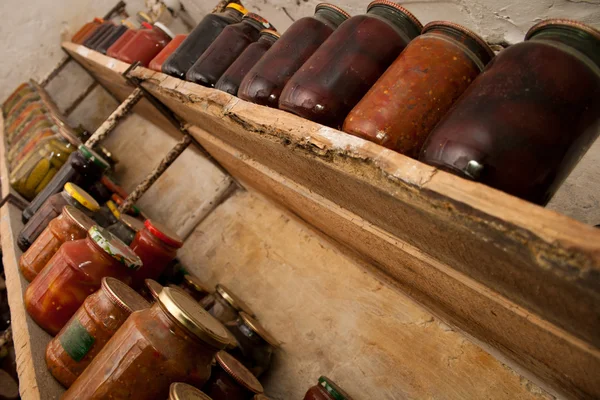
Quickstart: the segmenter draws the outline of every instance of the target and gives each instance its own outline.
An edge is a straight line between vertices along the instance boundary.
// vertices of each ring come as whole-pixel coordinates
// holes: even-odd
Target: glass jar
[[[147,67],[149,63],[171,40],[174,35],[168,28],[161,23],[157,22],[149,29],[144,29],[138,30],[134,36],[122,47],[117,56],[118,59],[131,64],[138,61],[144,66]]]
[[[49,198],[33,217],[24,226],[19,233],[17,243],[21,250],[26,251],[40,235],[52,220],[62,213],[64,207],[68,205],[72,206],[90,216],[99,210],[99,205],[88,193],[76,185],[69,182],[64,185],[64,190]]]
[[[210,375],[211,364],[217,352],[225,347],[227,340],[226,329],[183,292],[165,287],[161,292],[156,303],[150,308],[131,315],[63,396],[61,400],[84,399],[94,400],[110,398],[146,400],[164,399],[168,398],[171,382],[183,382],[199,388],[206,382]]]
[[[138,30],[132,29],[127,29],[120,38],[107,49],[106,55],[113,58],[118,58],[118,54],[125,45],[134,37]]]
[[[143,262],[145,266],[134,273],[132,287],[137,288],[141,287],[147,278],[153,279],[157,279],[166,268],[171,261],[176,257],[177,249],[181,247],[183,243],[176,233],[156,221],[150,220],[146,220],[144,229],[138,232],[130,246]]]
[[[593,93],[600,93],[600,31],[575,21],[553,19],[540,22],[530,29],[523,41],[502,51],[475,80],[432,132],[425,144],[420,156],[421,161],[468,179],[472,179],[537,204],[545,205],[600,133],[600,97]]]
[[[103,228],[107,228],[112,225],[113,225],[119,221],[121,215],[115,203],[111,199],[105,203],[105,204],[101,206],[97,213],[93,217],[97,224]]]
[[[19,266],[21,272],[27,281],[31,282],[44,267],[64,242],[85,239],[90,228],[95,225],[94,221],[81,211],[70,205],[64,206],[60,215],[49,222],[47,226],[32,244],[21,256],[19,260]]]
[[[58,127],[52,127],[33,132],[28,136],[23,138],[12,145],[6,156],[7,161],[11,168],[15,168],[18,164],[21,161],[29,155],[36,147],[41,146],[50,138],[58,138]]]
[[[106,54],[109,47],[117,41],[129,28],[124,25],[118,25],[113,28],[110,32],[101,39],[97,45],[93,49],[103,54]]]
[[[204,393],[198,389],[188,384],[180,382],[177,382],[170,385],[169,394],[168,400],[213,400]]]
[[[162,66],[162,72],[181,79],[185,79],[186,73],[223,30],[228,25],[240,22],[242,18],[248,11],[241,4],[229,3],[223,12],[217,13],[213,13],[206,15],[181,44],[166,60]]]
[[[5,129],[12,130],[11,124],[30,106],[35,103],[38,106],[43,105],[39,93],[36,91],[32,91],[26,93],[22,96],[16,99],[14,103],[11,107],[7,112],[5,118]]]
[[[396,3],[386,0],[377,0],[370,3],[365,14],[352,17],[335,31],[302,66],[286,84],[279,101],[279,108],[293,113],[310,120],[335,128],[341,127],[345,117],[398,56],[411,40],[420,34],[422,25],[411,13]]]
[[[417,159],[422,146],[430,132],[448,111],[453,104],[493,57],[494,53],[480,37],[462,26],[450,22],[436,21],[428,24],[424,27],[422,34],[412,41],[350,113],[344,122],[343,131],[376,143]]]
[[[150,304],[131,288],[117,279],[108,277],[102,279],[101,288],[93,294],[87,297],[82,305],[62,329],[47,345],[45,357],[47,366],[53,376],[65,387],[70,387],[130,315],[134,312],[149,308]]]
[[[148,68],[157,72],[162,72],[162,65],[166,60],[179,46],[186,39],[188,35],[186,34],[177,34],[161,51],[161,52],[156,55],[149,64]]]
[[[209,296],[207,296],[201,301],[201,305],[214,317],[224,324],[238,319],[238,313],[242,311],[252,316],[255,316],[253,312],[248,305],[237,296],[229,289],[223,285],[217,284],[214,293]]]
[[[348,395],[337,385],[330,379],[324,376],[321,376],[318,381],[318,384],[310,388],[306,393],[303,400],[352,400],[352,398]]]
[[[27,288],[24,296],[26,309],[29,314],[38,325],[52,335],[56,335],[83,303],[88,296],[100,288],[102,277],[114,277],[126,283],[130,282],[131,271],[141,267],[141,260],[122,242],[104,229],[93,225],[85,239],[65,242]]]
[[[37,132],[42,130],[51,128],[55,125],[53,121],[49,118],[48,114],[42,112],[41,114],[33,113],[26,119],[21,127],[11,133],[10,137],[10,141],[11,145],[7,146],[9,151],[14,147],[11,143],[17,143],[25,137],[30,137]],[[7,143],[8,141],[8,131],[7,134]]]
[[[190,274],[185,274],[182,281],[178,286],[182,289],[197,301],[199,302],[207,296],[211,294],[211,290],[197,277]]]
[[[235,96],[244,77],[252,68],[280,37],[279,33],[271,29],[265,29],[260,32],[260,36],[257,42],[250,44],[236,59],[223,74],[214,87]]]
[[[72,153],[64,164],[45,187],[31,202],[23,211],[22,216],[23,223],[26,223],[44,203],[50,196],[59,192],[67,182],[71,182],[81,187],[85,190],[96,181],[99,179],[109,166],[109,164],[95,152],[84,145],[80,145],[77,150]]]
[[[108,176],[104,175],[101,179],[93,183],[88,191],[98,202],[102,204],[111,199],[111,198],[115,193],[125,197],[128,195],[126,191]]]
[[[102,18],[94,18],[92,21],[85,24],[75,33],[71,39],[71,43],[80,44],[88,38],[94,30],[104,22]]]
[[[93,49],[93,47],[105,33],[111,30],[115,26],[112,21],[105,21],[96,29],[95,29],[93,33],[87,38],[83,41],[82,45],[91,49]]]
[[[186,74],[186,80],[209,87],[213,87],[222,75],[250,44],[257,41],[260,35],[260,31],[264,29],[270,29],[271,25],[268,21],[256,14],[252,13],[247,13],[239,23],[229,25],[225,27],[221,33],[198,59]]]
[[[283,33],[281,37],[250,70],[243,79],[238,92],[238,97],[254,103],[277,108],[281,92],[289,80],[312,55],[319,47],[337,28],[341,24],[351,16],[338,7],[325,3],[316,5],[315,14],[311,17],[305,17],[296,21]]]
[[[18,131],[19,127],[24,125],[30,117],[41,115],[48,111],[44,104],[40,101],[35,99],[22,99],[23,105],[17,105],[8,115],[5,121],[5,130],[8,134],[9,140],[12,139],[14,132]],[[12,144],[11,140],[8,144]]]
[[[267,371],[270,365],[273,351],[280,345],[278,341],[254,318],[242,311],[235,321],[231,321],[225,324],[237,341],[237,347],[230,352],[247,367],[255,376],[260,377],[263,373]]]
[[[264,391],[262,386],[255,376],[249,371],[237,360],[231,355],[224,351],[220,351],[215,357],[216,363],[212,370],[212,373],[209,380],[203,387],[203,391],[213,400],[249,400],[256,394],[262,393]]]
[[[114,235],[123,241],[125,244],[130,245],[138,232],[144,228],[144,223],[136,218],[124,214],[120,214],[119,220],[114,224],[108,227],[108,230]]]
[[[151,303],[153,303],[158,297],[163,288],[163,286],[159,283],[154,280],[150,279],[145,279],[144,284],[138,291],[145,299]]]
[[[6,99],[2,104],[3,117],[5,116],[10,112],[12,108],[23,96],[28,95],[35,92],[33,88],[30,83],[26,82],[19,85]]]

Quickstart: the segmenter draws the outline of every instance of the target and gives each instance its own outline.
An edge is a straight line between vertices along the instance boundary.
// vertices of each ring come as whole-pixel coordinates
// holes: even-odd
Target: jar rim
[[[147,219],[144,223],[145,227],[150,231],[150,233],[166,244],[173,247],[179,248],[183,246],[183,242],[176,233],[162,224],[158,222],[153,220]]]
[[[255,394],[263,393],[264,391],[262,384],[258,380],[240,361],[225,351],[220,351],[215,358],[219,366],[238,383]]]
[[[318,384],[324,388],[335,400],[352,400],[350,396],[346,394],[344,390],[343,390],[334,382],[329,378],[325,376],[321,376],[318,380]]]
[[[188,273],[183,276],[183,280],[184,280],[195,289],[200,292],[211,293],[210,288],[207,286],[196,276]]]
[[[138,219],[134,217],[130,216],[126,214],[121,214],[119,220],[126,226],[137,233],[138,232],[144,228],[144,223]]]
[[[432,30],[436,27],[440,26],[447,27],[454,29],[464,34],[475,41],[489,56],[490,60],[496,55],[493,51],[485,41],[483,38],[473,31],[459,24],[448,21],[431,21],[424,26],[422,30],[421,34],[425,34],[427,32]]]
[[[70,205],[66,205],[63,209],[63,211],[67,216],[69,218],[81,228],[87,232],[90,228],[96,224],[93,220],[84,213],[76,208]]]
[[[255,315],[249,306],[229,289],[225,286],[221,284],[217,284],[215,289],[218,294],[223,298],[237,311],[242,311],[249,315],[254,316]]]
[[[280,347],[280,342],[274,338],[272,334],[265,329],[257,320],[246,313],[242,311],[239,315],[245,325],[262,338],[268,343],[274,347]]]
[[[91,240],[95,243],[107,254],[124,265],[128,268],[136,270],[142,267],[142,261],[131,248],[130,248],[118,238],[107,230],[97,225],[95,225],[89,229],[88,233]]]
[[[315,13],[320,9],[329,9],[340,14],[347,19],[351,18],[351,15],[347,12],[341,8],[333,4],[329,3],[319,3],[315,8]]]
[[[169,392],[169,400],[189,400],[193,399],[202,400],[212,400],[211,398],[200,390],[188,384],[181,382],[175,382],[170,385]]]
[[[402,6],[397,3],[387,0],[375,0],[370,3],[367,8],[367,12],[373,7],[379,5],[390,6],[388,7],[394,8],[399,11],[406,15],[411,22],[418,28],[419,32],[421,32],[423,28],[422,23],[408,10]]]
[[[529,29],[525,36],[525,40],[529,40],[533,35],[546,28],[550,26],[562,26],[576,28],[581,30],[589,34],[597,40],[600,40],[600,31],[596,29],[591,26],[575,20],[558,18],[549,19],[543,20],[539,22]]]
[[[279,39],[281,35],[280,34],[280,33],[273,29],[264,29],[260,31],[260,35],[269,36],[270,36],[276,39]]]
[[[146,301],[143,297],[136,292],[130,287],[118,279],[111,277],[104,277],[102,280],[101,286],[111,301],[120,308],[126,312],[131,313],[148,308],[150,307],[150,303]]]
[[[100,206],[96,200],[87,192],[77,185],[71,182],[67,182],[63,187],[64,191],[84,207],[90,211],[95,212],[99,210]]]
[[[82,144],[77,148],[80,152],[87,160],[91,161],[96,165],[102,169],[105,170],[109,168],[110,164],[105,160],[97,153],[90,148]]]

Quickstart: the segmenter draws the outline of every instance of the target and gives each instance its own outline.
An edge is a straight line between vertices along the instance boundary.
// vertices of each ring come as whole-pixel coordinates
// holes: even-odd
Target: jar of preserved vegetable
[[[27,281],[31,282],[44,267],[47,263],[58,250],[62,244],[66,242],[85,238],[90,228],[95,225],[94,221],[81,211],[70,205],[64,206],[60,215],[49,222],[47,226],[28,249],[21,256],[19,260],[19,265],[21,272]]]
[[[542,205],[546,204],[569,173],[598,136],[600,123],[600,31],[575,21],[553,19],[540,22],[530,29],[524,41],[503,50],[473,82],[442,121],[433,130],[422,150],[419,160],[466,178],[478,181],[526,200]]]
[[[437,21],[427,24],[424,28],[422,34],[412,41],[350,113],[344,122],[343,131],[358,136],[412,157],[417,158],[423,144],[431,131],[459,97],[493,57],[494,53],[480,37],[462,26],[450,22]]]
[[[241,4],[229,3],[223,12],[210,14],[206,15],[181,44],[162,65],[162,72],[181,79],[185,79],[186,73],[223,30],[228,25],[240,22],[242,18],[248,11]]]
[[[14,106],[22,97],[30,94],[31,93],[35,92],[34,88],[32,87],[30,83],[26,82],[19,85],[7,98],[2,105],[3,116],[5,117],[11,110]]]
[[[103,278],[101,288],[93,294],[87,297],[82,305],[57,335],[49,343],[46,349],[46,363],[53,376],[64,386],[68,388],[85,369],[129,316],[133,312],[149,308],[150,304],[131,288],[122,282],[114,278]]]
[[[338,386],[330,379],[324,376],[321,376],[318,381],[318,384],[310,388],[306,393],[303,400],[352,400],[352,398],[348,395]]]
[[[102,174],[108,169],[109,164],[95,152],[84,145],[80,145],[77,150],[71,154],[64,165],[54,176],[46,186],[33,200],[28,207],[25,208],[22,214],[22,219],[25,224],[50,196],[59,192],[67,182],[71,182],[81,187],[85,190],[102,176]]]
[[[217,284],[213,294],[204,298],[201,303],[205,309],[222,323],[226,323],[237,320],[238,316],[238,313],[242,311],[251,316],[255,316],[253,312],[248,305],[237,296],[229,289],[223,285]]]
[[[49,129],[55,126],[54,122],[50,119],[49,115],[44,113],[36,115],[37,114],[32,113],[24,122],[21,128],[11,133],[11,143],[17,143],[24,138],[28,138],[34,135],[38,132],[45,129]],[[9,151],[16,147],[11,145],[12,146],[8,146]],[[7,143],[8,141],[8,131],[7,133]]]
[[[316,6],[314,16],[302,18],[295,22],[283,33],[281,37],[250,70],[243,79],[238,92],[238,97],[254,103],[277,108],[281,92],[288,81],[340,24],[348,19],[350,15],[341,9],[331,4],[321,3]]]
[[[165,46],[161,52],[156,55],[149,64],[148,68],[157,72],[162,72],[162,65],[171,54],[178,48],[188,35],[186,34],[178,34]]]
[[[267,20],[254,13],[247,13],[239,23],[229,25],[225,27],[221,33],[212,43],[188,71],[186,74],[186,80],[212,88],[227,69],[241,54],[250,44],[257,41],[260,35],[260,30],[272,28],[270,24]]]
[[[145,228],[138,232],[130,246],[143,262],[145,266],[134,273],[132,287],[137,288],[141,287],[147,278],[153,279],[157,279],[166,268],[171,261],[176,257],[177,249],[181,247],[183,243],[176,233],[156,221],[150,220],[146,220],[144,224]]]
[[[197,301],[199,302],[207,296],[211,294],[211,290],[197,277],[190,274],[185,274],[182,281],[178,286],[182,289]]]
[[[225,327],[207,313],[192,299],[181,291],[165,287],[161,292],[156,303],[150,308],[131,315],[70,388],[63,396],[62,400],[81,399],[105,399],[110,396],[121,399],[132,398],[143,400],[166,399],[172,382],[183,382],[199,388],[209,379],[211,364],[217,352],[225,347],[228,339]]]
[[[260,32],[260,36],[257,42],[250,44],[239,56],[223,74],[214,87],[235,96],[244,77],[250,70],[272,46],[280,36],[275,30],[269,29],[265,29]]]
[[[122,47],[117,56],[119,60],[132,64],[138,60],[142,65],[147,67],[149,63],[171,40],[174,35],[163,23],[156,22],[151,29],[144,29],[138,30],[134,36]]]
[[[100,288],[102,277],[114,277],[127,283],[131,281],[131,271],[140,268],[142,264],[141,260],[126,245],[103,228],[94,225],[89,231],[86,239],[65,242],[27,288],[24,296],[26,309],[29,314],[38,325],[52,335],[56,335],[82,304],[88,296]]]
[[[100,208],[93,218],[100,227],[106,228],[118,222],[121,215],[115,203],[111,199],[102,206]]]
[[[52,127],[50,128],[45,128],[34,132],[15,143],[7,153],[6,158],[11,169],[12,168],[16,168],[20,162],[24,160],[30,154],[35,150],[41,147],[52,138],[58,139],[58,127]]]
[[[237,341],[237,347],[230,352],[247,367],[255,376],[260,377],[269,367],[271,362],[272,354],[275,348],[279,347],[279,342],[254,318],[242,311],[237,319],[225,324]]]
[[[249,371],[237,360],[231,355],[224,351],[220,351],[216,357],[216,364],[213,368],[211,376],[207,383],[204,385],[203,390],[212,400],[248,400],[252,399],[254,395],[264,391],[262,386],[255,376]]]
[[[41,110],[47,113],[47,110],[36,92],[23,96],[10,111],[5,118],[5,130],[7,131],[9,138],[16,129],[25,119],[29,117],[31,113],[37,110]]]
[[[132,242],[135,236],[140,230],[144,229],[144,223],[136,218],[128,215],[120,214],[119,220],[114,224],[108,227],[108,230],[114,235],[123,241],[125,244],[130,245]]]
[[[49,198],[46,202],[21,230],[18,236],[17,243],[20,249],[24,251],[28,249],[52,220],[58,216],[63,211],[63,207],[69,205],[85,213],[90,216],[99,209],[99,205],[89,194],[79,187],[69,182],[64,185],[64,190]]]
[[[332,34],[293,76],[286,85],[279,101],[279,108],[296,114],[310,120],[336,128],[341,127],[346,116],[408,44],[413,39],[421,33],[422,24],[407,10],[395,3],[387,0],[377,0],[370,3],[367,9],[367,14],[352,17]]]
[[[169,396],[168,400],[212,400],[210,397],[198,389],[190,385],[180,382],[172,383],[169,390]]]

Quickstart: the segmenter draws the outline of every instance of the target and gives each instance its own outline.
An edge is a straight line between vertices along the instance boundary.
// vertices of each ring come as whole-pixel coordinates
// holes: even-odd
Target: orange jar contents
[[[255,376],[236,359],[225,351],[220,351],[216,357],[216,363],[209,380],[202,390],[214,400],[251,400],[256,395],[264,391],[262,386]]]
[[[46,349],[46,363],[53,376],[65,387],[70,387],[120,327],[133,312],[149,308],[150,304],[131,288],[122,282],[114,278],[107,277],[102,279],[101,288],[93,294],[87,297],[83,304],[58,334],[55,338],[51,340]]]
[[[214,293],[204,298],[201,303],[206,310],[214,317],[223,323],[231,322],[237,320],[239,312],[243,312],[254,317],[255,315],[248,305],[224,285],[218,284]]]
[[[94,221],[81,211],[72,206],[68,205],[63,208],[61,215],[51,220],[48,225],[28,249],[20,258],[19,265],[21,272],[30,283],[44,267],[47,263],[58,250],[62,244],[68,241],[80,240],[85,238],[90,228],[95,225]]]
[[[178,34],[156,55],[149,64],[149,69],[159,72],[162,72],[162,65],[166,60],[179,46],[187,37],[187,34]]]
[[[143,267],[133,274],[133,278],[132,287],[139,288],[144,284],[144,280],[148,278],[156,280],[176,256],[177,249],[183,245],[182,241],[176,234],[166,227],[153,220],[146,220],[144,224],[145,228],[138,232],[130,246],[143,262]]]
[[[180,382],[172,383],[169,390],[169,396],[168,400],[213,400],[207,395],[198,389],[190,385]]]
[[[29,286],[25,293],[25,306],[30,316],[47,332],[55,336],[82,304],[88,296],[100,288],[102,277],[114,277],[127,283],[131,281],[131,271],[141,267],[141,260],[126,245],[103,228],[95,226],[89,230],[87,239],[65,242]]]
[[[111,398],[120,399],[153,400],[168,398],[170,385],[174,382],[183,382],[200,388],[210,377],[212,362],[217,352],[225,347],[229,341],[226,328],[202,309],[196,302],[180,290],[164,288],[151,308],[133,313],[109,341],[86,369],[63,396],[61,400],[95,400]]]

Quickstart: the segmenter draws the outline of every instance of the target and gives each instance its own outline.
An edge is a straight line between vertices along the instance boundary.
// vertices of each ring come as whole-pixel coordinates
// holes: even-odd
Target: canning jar
[[[30,94],[35,92],[35,90],[30,83],[26,82],[19,85],[6,99],[2,104],[3,117],[5,116],[10,112],[12,108],[22,97]]]
[[[77,151],[71,153],[65,164],[59,170],[45,187],[31,202],[23,211],[22,219],[25,224],[31,217],[44,203],[49,197],[61,191],[64,186],[67,182],[71,182],[81,187],[85,190],[102,176],[109,166],[107,162],[95,152],[84,145],[80,145]]]
[[[94,46],[94,50],[106,55],[107,50],[130,28],[128,26],[121,24],[122,25],[115,26]]]
[[[99,208],[97,213],[92,217],[100,227],[106,228],[118,222],[121,214],[118,210],[117,206],[111,199]]]
[[[462,26],[450,22],[437,21],[426,24],[421,35],[414,39],[349,114],[343,125],[343,131],[363,138],[417,159],[422,146],[430,132],[448,111],[453,104],[493,57],[494,53],[480,37]]]
[[[239,23],[227,25],[219,35],[186,73],[186,80],[212,88],[222,75],[250,44],[257,41],[260,35],[260,30],[272,28],[270,24],[267,20],[254,13],[247,13]]]
[[[162,72],[162,65],[166,60],[179,46],[184,41],[188,34],[178,34],[153,58],[149,64],[148,68],[157,72]]]
[[[203,306],[210,314],[223,323],[226,323],[237,320],[239,311],[243,311],[249,315],[254,316],[253,312],[247,304],[243,301],[229,289],[223,285],[217,284],[214,293],[209,296],[207,296],[200,302]]]
[[[420,160],[436,167],[469,179],[475,180],[534,203],[545,205],[599,134],[600,114],[600,31],[575,21],[553,19],[540,22],[530,29],[523,41],[500,52],[465,92],[446,116],[434,129],[423,147]]]
[[[89,216],[98,211],[99,207],[98,203],[86,192],[75,184],[69,182],[64,185],[64,190],[50,197],[44,204],[20,231],[18,236],[17,243],[20,249],[24,251],[28,249],[52,220],[62,213],[64,207],[68,205],[72,206]]]
[[[130,246],[133,250],[140,258],[144,264],[142,268],[134,273],[132,287],[137,288],[141,287],[146,278],[157,279],[172,260],[176,257],[177,249],[181,247],[183,243],[176,233],[156,221],[148,219],[144,223],[145,227],[137,233],[133,241]]]
[[[154,280],[150,279],[145,279],[143,286],[138,289],[138,293],[139,293],[148,301],[152,303],[157,299],[159,295],[163,288],[163,286],[159,283]]]
[[[198,389],[188,384],[180,382],[170,384],[169,395],[168,400],[212,400],[210,397]]]
[[[14,128],[14,124],[16,119],[26,117],[27,111],[31,111],[31,106],[41,107],[45,107],[41,100],[40,96],[36,91],[32,91],[25,94],[16,100],[15,104],[10,108],[5,117],[5,129],[11,132]]]
[[[14,146],[13,143],[17,143],[25,137],[30,137],[40,130],[51,128],[55,125],[49,116],[43,110],[39,113],[31,113],[28,118],[24,120],[23,124],[13,132],[6,131],[6,138],[8,143],[10,135],[10,144],[7,148],[11,151]]]
[[[242,311],[235,321],[231,321],[225,324],[237,341],[237,347],[230,352],[247,367],[255,376],[260,377],[269,367],[271,362],[272,354],[275,348],[279,347],[279,342],[254,318]]]
[[[318,383],[307,391],[304,397],[304,400],[352,400],[352,398],[347,394],[337,385],[330,379],[324,376],[322,376],[318,379]]]
[[[211,290],[197,277],[191,274],[187,274],[183,276],[182,282],[178,286],[192,297],[199,302],[207,296],[211,294]]]
[[[21,256],[19,260],[19,265],[21,272],[27,281],[31,282],[44,267],[47,263],[58,250],[62,244],[66,242],[85,238],[90,228],[95,225],[94,221],[81,211],[70,205],[66,205],[58,216],[50,221],[47,226],[32,244]]]
[[[85,24],[71,37],[71,42],[77,44],[81,44],[92,34],[94,30],[102,24],[104,20],[100,18],[94,18],[92,21]]]
[[[114,278],[106,277],[102,279],[100,289],[86,298],[82,305],[61,330],[49,343],[46,349],[45,357],[48,368],[54,377],[65,387],[70,387],[125,321],[133,312],[149,308],[150,304],[126,284]]]
[[[131,64],[138,61],[144,66],[147,67],[149,63],[170,41],[174,35],[166,26],[161,23],[157,22],[149,29],[139,29],[136,33],[121,49],[117,55],[117,59]]]
[[[129,245],[131,244],[135,236],[140,230],[144,229],[144,223],[138,219],[128,215],[124,214],[120,214],[119,220],[115,223],[107,228],[111,233],[120,239],[126,244]]]
[[[279,101],[279,108],[296,114],[313,121],[336,128],[341,127],[345,117],[398,56],[411,40],[420,34],[422,25],[411,13],[396,3],[386,0],[377,0],[370,3],[365,14],[352,17],[331,34],[312,56],[303,65],[286,84]]]
[[[315,14],[311,17],[305,17],[296,21],[283,33],[281,37],[250,70],[243,79],[238,92],[238,97],[254,103],[277,108],[281,92],[288,81],[312,55],[319,47],[337,28],[341,24],[351,16],[339,7],[325,3],[316,5]]]
[[[197,303],[183,292],[169,288],[164,288],[151,308],[133,313],[109,341],[92,362],[63,396],[61,400],[84,399],[94,400],[109,398],[147,400],[164,399],[168,398],[171,382],[183,382],[199,388],[206,382],[210,375],[211,364],[217,352],[225,347],[227,340],[226,328],[202,309]]]
[[[101,179],[95,182],[90,186],[88,191],[98,202],[102,204],[111,199],[111,198],[114,193],[118,193],[120,195],[124,194],[127,198],[127,192],[109,177],[105,175],[101,177]]]
[[[93,33],[87,38],[83,41],[82,45],[91,49],[93,49],[93,47],[105,33],[111,30],[115,26],[112,21],[105,21],[96,29],[95,29]]]
[[[251,400],[255,395],[264,391],[262,386],[255,376],[236,359],[231,355],[224,351],[220,351],[215,357],[216,363],[212,370],[212,373],[209,380],[203,387],[203,391],[213,400]]]
[[[162,72],[169,75],[182,79],[184,79],[187,72],[198,59],[224,29],[228,25],[240,22],[242,18],[248,11],[241,4],[229,3],[223,12],[217,13],[213,13],[206,15],[181,44],[167,59],[162,66]]]
[[[216,83],[215,88],[233,95],[237,95],[239,87],[244,77],[252,68],[280,37],[279,33],[271,29],[265,29],[260,32],[259,40],[254,43],[251,43],[227,69]]]
[[[9,114],[5,120],[5,131],[7,132],[8,144],[12,146],[13,145],[12,138],[14,137],[14,133],[19,131],[20,127],[24,126],[32,118],[47,113],[48,111],[44,104],[38,100],[30,100],[22,99],[26,103],[21,106],[17,105]]]
[[[103,277],[114,277],[127,283],[131,281],[131,271],[141,267],[141,260],[122,242],[104,229],[93,225],[85,239],[65,242],[27,288],[25,294],[25,304],[28,313],[38,325],[52,335],[56,335],[82,304],[87,296],[99,289]]]
[[[12,144],[9,151],[7,152],[6,157],[8,163],[11,168],[14,168],[34,150],[38,147],[42,146],[50,137],[58,138],[59,136],[57,127],[54,126],[50,128],[45,128],[31,132],[28,136],[24,137],[17,142]]]
[[[134,37],[138,30],[134,29],[127,29],[120,38],[107,49],[106,55],[113,58],[118,58],[118,54],[125,45]],[[141,24],[144,25],[144,23]],[[144,28],[139,28],[142,29]]]

